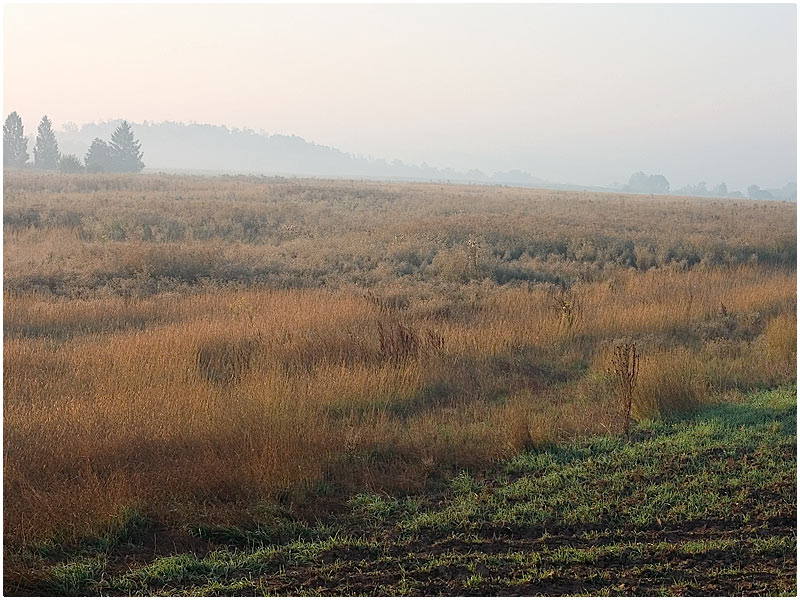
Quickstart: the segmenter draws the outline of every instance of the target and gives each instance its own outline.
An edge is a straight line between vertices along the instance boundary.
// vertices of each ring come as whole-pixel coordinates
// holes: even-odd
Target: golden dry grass
[[[251,518],[265,502],[303,497],[323,483],[343,492],[360,488],[418,491],[441,470],[483,465],[532,444],[621,429],[619,411],[607,373],[609,353],[620,340],[635,339],[643,355],[634,396],[634,417],[650,417],[692,408],[726,391],[771,385],[794,378],[797,275],[783,236],[795,230],[784,206],[636,199],[525,190],[338,182],[281,182],[169,177],[34,177],[13,173],[6,189],[4,318],[4,529],[7,543],[20,544],[58,534],[83,535],[114,519],[126,507],[138,507],[174,525],[202,516],[220,522]],[[149,221],[155,238],[183,228],[190,239],[131,240]],[[477,267],[465,251],[463,241],[483,234]],[[241,226],[252,221],[267,224],[252,240]],[[39,225],[18,225],[31,206],[39,216]],[[625,242],[641,254],[636,265],[626,264]],[[712,240],[727,227],[731,234],[725,247]],[[677,261],[666,255],[683,245],[690,249]],[[128,239],[114,241],[115,220]],[[523,274],[507,285],[500,285],[508,272]],[[216,228],[208,240],[199,239],[210,223]],[[549,274],[568,274],[559,288]],[[350,219],[343,208],[361,202]],[[664,223],[664,230],[649,234],[654,222]],[[544,240],[556,250],[537,253]]]
[[[781,367],[785,368],[791,375],[796,375],[797,357],[797,322],[793,315],[782,313],[771,319],[766,328],[766,348],[767,357]]]
[[[675,337],[715,317],[723,300],[730,311],[792,318],[796,281],[795,274],[746,267],[702,273],[697,273],[625,274],[612,294],[607,283],[580,285],[574,292],[581,318],[566,328],[548,290],[491,289],[483,291],[467,318],[433,319],[412,307],[387,314],[367,298],[344,292],[306,291],[212,292],[181,298],[163,297],[122,302],[116,298],[70,301],[15,296],[5,297],[6,339],[4,345],[5,508],[7,536],[29,538],[69,527],[84,532],[124,506],[172,507],[198,503],[247,503],[290,491],[302,491],[324,477],[377,486],[419,487],[428,471],[447,465],[476,465],[517,452],[524,444],[552,441],[566,435],[614,430],[619,426],[603,375],[613,338],[626,335],[645,341],[636,404],[639,416],[691,407],[706,398],[716,376],[708,366],[726,367],[703,348],[677,347]],[[441,351],[418,353],[398,361],[381,356],[377,324],[400,322],[415,332],[435,331],[444,341]],[[236,380],[211,379],[197,366],[198,352],[237,352],[236,341],[248,340],[249,361]],[[65,323],[81,324],[63,341],[29,335]],[[752,361],[761,354],[755,341],[737,345],[738,360]],[[769,364],[759,364],[750,384],[770,378]],[[698,287],[691,305],[684,300],[694,285]],[[768,333],[767,347],[777,344]]]
[[[4,262],[6,291],[42,291],[79,298],[91,292],[142,297],[160,292],[221,283],[282,287],[355,285],[361,287],[453,283],[484,279],[499,284],[515,281],[568,283],[607,280],[621,267],[645,270],[655,267],[731,266],[743,264],[795,267],[796,206],[789,203],[674,198],[508,188],[235,177],[105,176],[7,173],[4,182]]]

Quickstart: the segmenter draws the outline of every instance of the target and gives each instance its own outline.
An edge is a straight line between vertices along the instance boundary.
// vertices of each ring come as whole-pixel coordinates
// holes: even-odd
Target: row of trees
[[[743,193],[736,191],[729,191],[727,184],[723,182],[715,186],[709,187],[705,180],[693,185],[688,184],[674,191],[675,195],[692,196],[703,196],[727,198],[744,198]]]
[[[705,181],[692,185],[687,185],[672,191],[673,195],[686,196],[699,196],[738,199],[749,198],[753,200],[774,200],[797,201],[797,182],[791,182],[778,189],[763,189],[754,184],[748,187],[746,196],[740,191],[730,191],[726,183],[722,182],[718,185],[710,187]],[[671,192],[668,180],[662,175],[648,175],[642,172],[638,172],[631,175],[629,183],[619,189],[628,192],[654,194],[665,194]]]
[[[39,124],[34,151],[33,168],[45,170],[59,170],[63,172],[79,172],[85,170],[89,172],[140,172],[143,168],[141,145],[134,135],[130,125],[127,121],[123,121],[112,134],[110,143],[98,138],[94,139],[85,157],[85,166],[78,157],[73,154],[60,155],[58,144],[50,119],[45,115]],[[21,117],[13,111],[6,119],[3,128],[3,168],[24,168],[29,165],[28,140],[24,135],[24,128]]]

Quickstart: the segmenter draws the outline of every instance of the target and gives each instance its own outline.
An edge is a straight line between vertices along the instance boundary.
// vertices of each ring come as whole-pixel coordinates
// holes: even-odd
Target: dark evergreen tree
[[[117,128],[112,135],[110,146],[111,155],[115,171],[132,173],[139,172],[144,168],[140,143],[135,139],[130,125],[127,121],[123,121]]]
[[[24,136],[24,130],[21,118],[16,112],[12,112],[7,118],[3,127],[3,163],[4,167],[23,167],[28,160],[29,156],[27,149],[28,140]]]
[[[87,171],[95,173],[100,172],[109,172],[113,170],[112,165],[111,147],[103,140],[99,138],[95,138],[90,147],[85,158],[85,166]]]
[[[60,153],[58,147],[58,143],[52,128],[52,124],[49,118],[45,115],[39,124],[34,151],[34,166],[39,169],[50,170],[56,170],[59,165]]]

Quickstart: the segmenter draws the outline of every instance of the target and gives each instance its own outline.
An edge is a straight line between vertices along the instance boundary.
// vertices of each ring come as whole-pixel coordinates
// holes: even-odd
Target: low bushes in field
[[[392,285],[405,280],[459,284],[487,280],[498,285],[600,281],[631,269],[704,269],[742,265],[793,268],[796,261],[795,210],[789,203],[727,202],[667,198],[621,198],[612,194],[593,194],[578,198],[558,191],[453,187],[320,181],[142,176],[137,181],[124,176],[73,177],[10,172],[4,181],[5,290],[46,292],[61,295],[96,293],[144,295],[209,284],[238,284],[280,287],[330,287]]]
[[[661,416],[671,416],[677,413],[694,410],[704,401],[708,399],[708,385],[703,368],[703,357],[701,353],[692,349],[678,348],[673,350],[645,354],[642,358],[641,367],[634,397],[634,416],[638,418],[651,418]]]

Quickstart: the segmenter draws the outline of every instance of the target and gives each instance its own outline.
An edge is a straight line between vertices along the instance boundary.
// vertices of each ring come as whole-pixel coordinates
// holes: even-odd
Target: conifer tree
[[[21,118],[16,112],[12,112],[6,119],[3,128],[3,163],[4,167],[23,167],[28,160],[29,156],[27,149],[28,140],[24,136],[24,130]]]
[[[140,172],[144,167],[142,160],[141,144],[135,139],[130,125],[127,121],[123,121],[112,134],[111,141],[109,145],[113,164],[113,170],[120,172]]]
[[[87,153],[84,161],[86,170],[93,173],[102,172],[109,172],[113,170],[111,150],[108,144],[103,140],[99,138],[95,138],[92,143]]]
[[[34,152],[34,166],[39,169],[50,170],[56,170],[59,165],[60,154],[56,137],[53,131],[50,119],[45,115],[42,119],[39,125]]]

